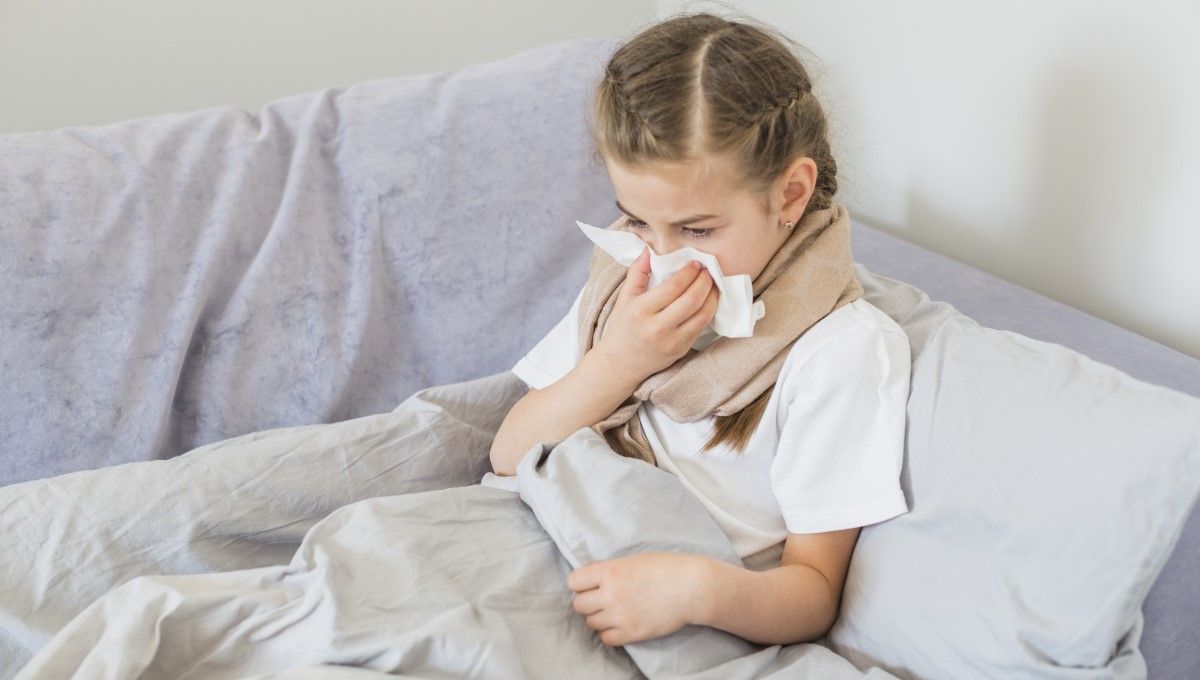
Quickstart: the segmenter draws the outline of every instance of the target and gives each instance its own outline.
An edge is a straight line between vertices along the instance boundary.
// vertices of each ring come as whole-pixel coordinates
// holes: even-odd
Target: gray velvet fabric
[[[204,444],[273,427],[331,422],[387,411],[417,390],[505,370],[561,317],[584,279],[590,244],[573,226],[575,219],[599,225],[615,216],[612,191],[601,166],[592,163],[583,118],[588,89],[615,40],[587,39],[554,44],[453,72],[375,81],[287,97],[253,114],[224,107],[134,120],[106,126],[0,136],[0,279],[7,296],[0,306],[0,485],[131,461],[169,458]],[[1200,396],[1200,361],[1051,300],[855,221],[854,258],[872,271],[906,281],[987,325],[1066,345],[1143,380]],[[1145,605],[1146,627],[1141,644],[1152,678],[1200,677],[1200,582],[1200,511],[1195,511]]]
[[[550,238],[579,219],[597,221],[616,208],[602,166],[591,160],[582,113],[590,76],[598,75],[601,40],[553,45],[454,72],[375,81],[284,98],[252,115],[235,108],[217,108],[92,127],[0,136],[0,284],[3,288],[0,399],[0,485],[121,462],[167,458],[215,440],[277,426],[337,421],[388,410],[418,389],[504,370],[535,342],[554,312],[554,300],[568,299],[582,282],[583,235]]]
[[[1016,332],[1037,339],[1063,345],[1116,368],[1137,379],[1200,397],[1200,360],[1168,347],[1121,327],[956,260],[925,249],[855,220],[852,232],[852,249],[856,260],[874,273],[904,281],[924,291],[933,299],[951,303],[956,309],[987,327]]]

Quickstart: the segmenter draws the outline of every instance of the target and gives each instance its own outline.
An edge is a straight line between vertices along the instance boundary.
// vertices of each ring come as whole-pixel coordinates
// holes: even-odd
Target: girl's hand
[[[682,268],[652,290],[648,290],[650,268],[648,246],[629,268],[600,341],[596,346],[609,356],[612,363],[636,383],[669,366],[688,352],[692,344],[715,315],[719,292],[706,269],[695,261]]]
[[[698,620],[698,608],[703,600],[705,565],[701,556],[666,552],[644,552],[618,558],[590,563],[568,573],[567,586],[576,593],[573,599],[573,609],[584,616],[589,627],[599,632],[601,641],[610,646],[618,646],[667,635]]]

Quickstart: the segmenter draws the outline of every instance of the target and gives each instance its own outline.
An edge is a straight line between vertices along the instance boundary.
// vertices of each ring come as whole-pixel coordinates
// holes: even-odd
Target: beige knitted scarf
[[[676,422],[693,422],[707,417],[732,415],[774,386],[791,346],[808,328],[836,309],[862,296],[863,290],[855,275],[850,245],[850,222],[847,210],[835,201],[830,207],[809,212],[802,218],[752,283],[753,299],[765,302],[765,315],[756,322],[753,336],[741,338],[718,337],[702,351],[692,350],[668,367],[647,377],[614,412],[592,427],[617,453],[658,465],[636,413],[642,401],[652,402]],[[628,269],[596,245],[589,263],[589,275],[582,292],[578,315],[581,356],[601,339]],[[607,228],[619,228],[617,220]]]

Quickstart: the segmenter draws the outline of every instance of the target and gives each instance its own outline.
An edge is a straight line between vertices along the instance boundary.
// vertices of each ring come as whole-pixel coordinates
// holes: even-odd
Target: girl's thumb
[[[649,256],[649,249],[647,245],[643,251],[631,264],[627,272],[624,288],[628,290],[627,295],[639,295],[647,291],[650,271]]]

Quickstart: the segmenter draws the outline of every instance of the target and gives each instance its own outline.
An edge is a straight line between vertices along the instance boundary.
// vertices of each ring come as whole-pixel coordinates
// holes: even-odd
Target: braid
[[[772,100],[771,105],[764,108],[752,115],[741,119],[742,125],[746,127],[757,126],[773,118],[781,113],[787,112],[795,108],[807,95],[811,94],[811,89],[805,89],[788,95],[781,95]]]
[[[838,188],[837,176],[837,164],[832,152],[825,127],[823,112],[817,112],[822,121],[811,154],[819,169],[817,183],[813,196],[805,213],[829,207]],[[811,85],[788,97],[780,96],[775,99],[773,107],[764,114],[763,120],[791,110],[812,93]]]
[[[662,161],[678,163],[718,155],[729,159],[737,171],[734,184],[759,196],[765,212],[773,211],[771,191],[784,171],[802,157],[809,157],[817,166],[816,184],[804,212],[829,207],[837,190],[837,169],[828,135],[830,126],[807,69],[790,46],[801,47],[780,32],[757,22],[734,21],[707,13],[678,15],[649,27],[620,46],[609,59],[596,92],[588,127],[600,156],[633,165]],[[714,418],[714,433],[704,450],[723,443],[741,451],[760,422],[770,390],[734,414]]]
[[[837,164],[831,150],[827,135],[822,134],[817,141],[813,156],[819,168],[816,190],[806,213],[810,211],[829,207],[838,190],[837,171]]]
[[[787,110],[793,108],[797,103],[806,93],[804,91],[799,93],[793,94],[789,97],[780,96],[775,99],[773,112],[775,109],[782,110]]]
[[[638,110],[633,106],[630,98],[625,90],[626,85],[625,79],[618,74],[612,67],[611,62],[606,68],[607,79],[610,85],[610,90],[620,109],[630,114],[634,117],[644,126],[648,127],[647,121],[642,116]]]

